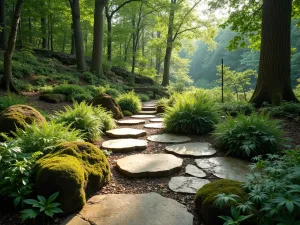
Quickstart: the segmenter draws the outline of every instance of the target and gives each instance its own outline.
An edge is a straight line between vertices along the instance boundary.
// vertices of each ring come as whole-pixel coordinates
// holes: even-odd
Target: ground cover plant
[[[231,102],[227,102],[220,104],[221,111],[228,115],[236,116],[238,114],[243,114],[248,115],[255,111],[255,109],[253,105],[247,102],[239,101],[235,101]]]
[[[270,119],[269,115],[261,113],[260,114],[252,113],[251,115],[247,116],[243,114],[239,114],[236,118],[229,116],[222,122],[216,125],[216,128],[213,134],[215,141],[216,146],[227,154],[243,158],[247,158],[250,159],[251,157],[263,154],[269,154],[278,152],[282,143],[283,133],[279,121],[273,120]]]
[[[8,108],[9,107],[15,105],[26,105],[28,102],[27,98],[25,96],[13,94],[14,93],[8,93],[2,96],[1,95],[0,102],[0,111],[1,111]]]
[[[266,107],[263,107],[262,110],[263,111],[270,113],[271,116],[278,117],[284,117],[288,119],[293,120],[300,122],[300,103],[285,102],[278,106],[274,106],[266,105]]]
[[[142,106],[141,101],[137,95],[132,91],[124,94],[121,94],[117,99],[117,103],[118,103],[122,110],[123,111],[128,110],[126,111],[130,111],[133,115],[134,114],[138,113],[141,109]]]

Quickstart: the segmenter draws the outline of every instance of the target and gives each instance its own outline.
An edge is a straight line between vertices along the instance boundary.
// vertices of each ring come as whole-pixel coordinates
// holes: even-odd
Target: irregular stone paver
[[[242,160],[236,158],[228,157],[212,157],[214,158],[204,159],[197,159],[195,160],[197,164],[200,168],[209,170],[210,171],[216,176],[220,178],[224,178],[229,179],[240,181],[242,182],[246,180],[246,176],[249,172],[248,165],[249,165],[248,161]]]
[[[118,128],[120,129],[115,129],[107,131],[106,133],[110,136],[114,138],[136,138],[141,137],[146,135],[146,131],[144,130],[128,128]]]
[[[97,195],[91,198],[81,211],[79,213],[82,218],[81,220],[89,221],[89,224],[98,225],[193,225],[193,215],[187,211],[185,206],[172,199],[163,197],[156,193],[149,193],[145,194],[119,194]],[[67,223],[63,223],[62,225],[79,225],[72,220]]]
[[[183,161],[183,160],[179,158],[169,154],[136,154],[117,160],[117,168],[125,175],[129,177],[133,177],[137,178],[138,177],[164,177],[180,171]]]
[[[157,114],[157,111],[140,111],[139,114],[142,115],[150,115]]]
[[[127,119],[129,120],[121,120],[117,121],[117,124],[122,125],[133,125],[144,124],[145,122],[145,120],[131,119]]]
[[[155,115],[134,115],[130,117],[133,117],[131,118],[144,119],[151,118],[155,118]]]
[[[159,134],[157,135],[153,135],[148,137],[147,139],[150,141],[162,143],[177,143],[186,142],[191,140],[191,138],[185,136],[181,136],[172,134]]]
[[[203,179],[195,177],[186,177],[181,176],[177,177],[172,177],[168,185],[170,189],[174,191],[174,192],[187,193],[193,194],[197,193],[198,189],[205,185],[206,184],[210,183],[210,181],[206,179]]]
[[[145,128],[156,129],[161,129],[165,128],[164,124],[162,123],[151,123],[149,124],[145,124],[144,126]]]
[[[152,118],[154,119],[150,119],[150,122],[163,122],[163,118]]]
[[[185,169],[185,173],[195,177],[197,177],[201,178],[206,177],[206,173],[197,167],[193,165],[189,164]]]
[[[187,156],[209,156],[213,155],[217,152],[215,149],[211,148],[211,144],[204,142],[197,142],[193,143],[187,143],[175,145],[171,145],[166,147],[165,150],[168,152],[180,155]]]
[[[143,140],[133,139],[118,139],[114,140],[111,140],[103,142],[102,147],[104,149],[109,150],[113,152],[126,152],[138,150],[143,150],[147,148],[147,141]]]
[[[156,111],[156,107],[154,106],[151,107],[147,106],[143,106],[142,109],[142,111]]]

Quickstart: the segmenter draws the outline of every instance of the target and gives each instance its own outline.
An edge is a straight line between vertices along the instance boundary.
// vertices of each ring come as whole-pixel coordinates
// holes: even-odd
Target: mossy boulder
[[[42,94],[44,95],[40,95],[39,98],[40,100],[50,103],[59,103],[65,101],[66,101],[66,96],[62,94]]]
[[[39,160],[37,162],[34,168],[36,179],[35,181],[37,193],[44,196],[49,196],[56,192],[60,192],[58,200],[62,205],[62,210],[66,213],[74,212],[82,207],[86,201],[86,197],[101,189],[110,179],[110,167],[105,155],[100,149],[90,143],[82,142],[66,142],[56,146],[51,152]]]
[[[223,216],[231,216],[230,209],[231,204],[224,207],[222,209],[214,204],[216,199],[216,195],[223,193],[230,194],[234,194],[240,196],[242,200],[246,200],[246,193],[242,190],[241,185],[243,183],[236,181],[227,179],[223,179],[205,185],[199,189],[196,195],[195,200],[196,208],[205,225],[223,225],[225,221],[221,219],[217,216],[225,215]]]
[[[104,108],[105,108],[113,113],[114,120],[115,119],[121,119],[124,117],[121,110],[120,106],[116,103],[115,99],[110,96],[111,95],[105,94],[100,94],[93,98],[93,99],[90,103],[94,106],[100,105]]]
[[[35,123],[38,124],[42,124],[47,121],[46,120],[37,110],[30,106],[24,105],[15,105],[3,110],[0,114],[0,133],[2,132],[7,134],[10,135],[11,133],[16,131],[16,127],[23,129],[25,128],[26,124],[31,124]]]

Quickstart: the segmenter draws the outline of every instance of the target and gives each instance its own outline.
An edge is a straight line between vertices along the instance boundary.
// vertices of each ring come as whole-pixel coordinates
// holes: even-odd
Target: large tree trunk
[[[166,52],[164,60],[164,68],[162,85],[164,86],[168,86],[169,84],[169,80],[170,68],[171,58],[173,46],[173,31],[175,12],[176,0],[171,0],[171,4],[169,18],[168,30],[167,39],[167,43]]]
[[[41,19],[41,23],[42,39],[42,47],[43,49],[47,49],[48,47],[47,31],[47,21],[45,17],[42,17]]]
[[[12,70],[12,57],[15,49],[17,36],[18,26],[20,21],[20,17],[23,1],[24,0],[18,0],[15,7],[14,16],[12,20],[10,35],[9,37],[7,49],[4,55],[4,75],[0,83],[0,87],[13,92],[18,92],[13,83]]]
[[[291,76],[291,44],[290,40],[291,26],[291,22],[292,0],[264,0],[263,5],[262,31],[261,48],[258,79],[255,91],[250,101],[256,105],[259,106],[266,102],[274,104],[280,104],[283,100],[288,101],[297,101],[297,100],[292,90],[290,74]]]
[[[83,71],[86,69],[86,65],[84,53],[84,48],[82,32],[80,20],[80,7],[79,0],[69,0],[70,2],[71,9],[72,15],[72,20],[74,37],[75,47],[76,58],[77,66],[77,70],[79,71]]]
[[[105,5],[107,2],[107,0],[97,0],[95,1],[94,22],[94,29],[93,46],[92,59],[91,72],[97,74],[95,75],[99,76],[103,75],[103,65],[102,67],[103,61],[103,12]]]
[[[6,15],[5,4],[5,0],[0,0],[0,49],[6,49],[7,44],[6,35]]]

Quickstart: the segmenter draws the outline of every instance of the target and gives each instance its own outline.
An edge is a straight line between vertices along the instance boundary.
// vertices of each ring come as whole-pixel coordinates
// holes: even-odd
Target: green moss
[[[30,106],[24,105],[15,105],[8,108],[0,113],[0,132],[6,133],[8,134],[16,131],[16,127],[23,129],[25,128],[26,124],[33,124],[34,122],[37,124],[42,124],[47,121],[46,120],[37,110]]]
[[[66,96],[62,94],[44,94],[40,96],[39,99],[45,101],[45,102],[54,103],[58,103],[62,102],[66,100]]]
[[[123,115],[126,116],[132,116],[133,115],[130,111],[126,110],[122,111]]]

